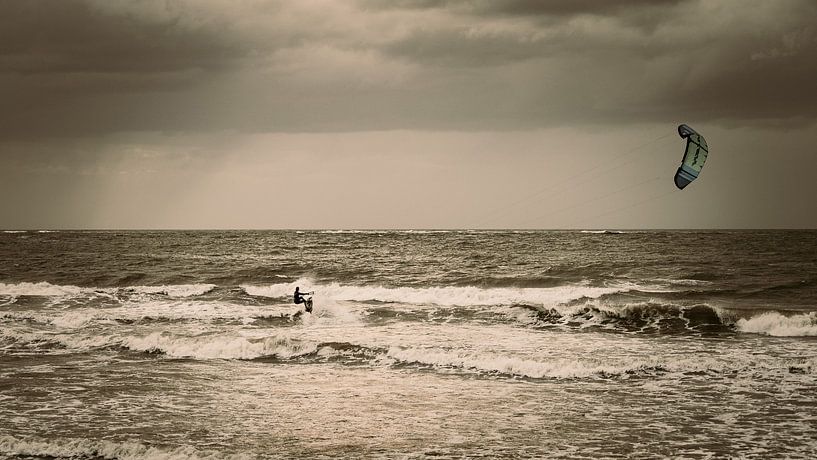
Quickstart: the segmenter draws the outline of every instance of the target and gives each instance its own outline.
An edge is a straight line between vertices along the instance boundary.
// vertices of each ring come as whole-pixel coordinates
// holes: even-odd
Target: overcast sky
[[[0,0],[0,228],[816,228],[817,216],[817,2],[810,0],[449,0],[135,1],[87,0]],[[708,138],[711,154],[699,179],[680,192],[671,181],[685,147],[675,127],[687,123]]]

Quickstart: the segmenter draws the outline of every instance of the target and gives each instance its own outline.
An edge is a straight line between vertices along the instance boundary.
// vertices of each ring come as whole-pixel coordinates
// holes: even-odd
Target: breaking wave
[[[579,233],[590,234],[624,234],[628,232],[613,230],[583,230]]]
[[[108,288],[81,287],[70,285],[56,285],[46,282],[24,282],[20,283],[0,283],[0,296],[16,297],[25,296],[59,297],[102,294],[113,295],[124,293],[147,294],[159,294],[174,297],[186,297],[202,295],[216,288],[215,284],[194,284],[147,286],[135,286]]]
[[[193,337],[180,336],[156,332],[143,337],[130,337],[122,340],[121,345],[129,350],[164,354],[170,357],[204,359],[243,359],[247,360],[262,357],[274,357],[285,359],[316,352],[317,344],[299,341],[284,335],[278,335],[270,337],[256,338],[228,335],[208,335]]]
[[[492,374],[539,379],[548,378],[558,379],[620,376],[647,373],[666,372],[665,368],[656,363],[648,362],[637,362],[622,366],[586,361],[559,359],[551,361],[542,361],[485,353],[481,354],[459,351],[452,351],[418,348],[401,348],[393,347],[388,352],[387,357],[399,363],[430,366],[434,368],[446,368]]]
[[[318,350],[318,344],[298,340],[282,334],[263,337],[248,337],[228,333],[218,334],[184,335],[168,332],[155,332],[145,335],[123,335],[110,333],[97,335],[75,334],[49,334],[3,331],[0,335],[0,353],[27,353],[31,352],[53,354],[77,353],[105,349],[124,349],[136,352],[159,354],[174,358],[209,359],[232,359],[249,360],[264,357],[274,357],[280,359],[288,359],[314,353]]]
[[[269,285],[265,286],[240,285],[248,295],[278,298],[291,296],[296,286],[300,286],[305,290],[316,290],[315,299],[330,299],[338,301],[379,302],[421,305],[456,306],[485,306],[519,304],[550,306],[584,298],[596,298],[606,294],[630,291],[638,287],[632,283],[606,287],[597,287],[581,284],[542,288],[496,288],[460,287],[455,286],[422,288],[406,287],[359,286],[334,283],[323,285],[314,285],[308,279],[300,279],[295,282]]]
[[[736,327],[740,332],[763,334],[773,336],[783,336],[787,337],[804,336],[817,336],[817,312],[787,316],[777,312],[766,312],[759,315],[744,319],[743,317],[736,322]]]
[[[588,357],[573,359],[558,358],[550,360],[542,359],[531,359],[492,353],[481,353],[459,350],[448,350],[429,348],[407,348],[393,347],[388,350],[387,358],[398,364],[425,367],[443,371],[470,372],[480,374],[537,379],[570,379],[647,377],[665,374],[692,374],[733,372],[742,366],[722,360],[693,358],[676,360],[672,362],[663,362],[655,358],[635,357],[614,362],[603,362]],[[807,372],[811,372],[811,367],[802,366]],[[782,366],[786,363],[778,363]]]
[[[32,438],[18,438],[6,435],[0,435],[0,453],[4,456],[24,458],[73,459],[113,459],[128,460],[132,459],[165,460],[205,460],[228,459],[235,460],[252,458],[251,456],[240,454],[231,454],[223,452],[197,450],[191,446],[182,446],[171,449],[166,449],[148,446],[135,442],[116,442],[104,440],[76,439],[68,439],[45,441]]]
[[[726,329],[731,326],[726,314],[719,308],[707,305],[697,305],[689,307],[678,305],[648,302],[625,304],[587,303],[570,306],[564,306],[543,310],[522,306],[517,307],[531,311],[537,324],[556,324],[586,328],[609,328],[631,331],[671,333],[675,332]]]

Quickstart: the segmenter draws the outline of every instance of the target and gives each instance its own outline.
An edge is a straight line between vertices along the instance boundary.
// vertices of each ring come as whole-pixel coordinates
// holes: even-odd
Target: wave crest
[[[13,298],[24,296],[59,297],[71,297],[83,295],[111,295],[132,293],[139,294],[159,294],[174,297],[186,297],[204,295],[217,287],[213,284],[194,284],[147,286],[134,286],[107,288],[81,287],[70,285],[56,285],[46,282],[23,282],[19,283],[0,283],[0,296],[7,296]]]
[[[817,312],[787,316],[777,312],[767,312],[746,319],[742,318],[736,322],[736,328],[742,332],[762,334],[773,336],[791,337],[800,336],[817,336]]]
[[[274,357],[285,359],[316,352],[317,344],[297,341],[287,336],[276,336],[260,338],[251,338],[240,336],[208,335],[193,337],[180,336],[156,332],[143,337],[130,337],[122,340],[122,346],[134,351],[164,354],[168,356],[180,358],[211,359],[253,359],[263,357]]]
[[[513,288],[507,287],[497,288],[461,287],[453,286],[420,288],[408,287],[357,286],[334,283],[317,286],[307,279],[300,279],[295,282],[263,286],[245,285],[240,286],[248,295],[278,298],[291,296],[296,286],[302,287],[306,290],[315,290],[318,297],[344,301],[380,302],[422,305],[455,306],[488,306],[518,304],[550,306],[584,298],[597,298],[607,294],[629,291],[637,287],[631,284],[603,287],[597,287],[580,284],[541,288]]]
[[[190,446],[182,446],[172,449],[163,449],[129,441],[120,443],[105,440],[75,439],[45,441],[29,438],[20,439],[6,435],[0,435],[0,454],[16,457],[52,458],[56,459],[63,458],[69,459],[82,458],[104,458],[128,460],[133,459],[167,460],[202,459],[212,460],[225,458],[231,460],[248,459],[252,457],[242,454],[230,454],[212,451],[200,451]]]
[[[399,363],[431,366],[437,368],[448,368],[485,373],[540,379],[548,378],[559,379],[628,376],[639,374],[651,374],[667,371],[664,367],[655,362],[636,361],[622,365],[601,364],[593,361],[558,359],[551,361],[540,361],[495,354],[460,352],[432,349],[391,347],[386,356]]]

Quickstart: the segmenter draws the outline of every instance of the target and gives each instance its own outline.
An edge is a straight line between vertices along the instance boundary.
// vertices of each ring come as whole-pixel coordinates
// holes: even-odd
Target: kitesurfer
[[[299,304],[303,303],[307,312],[310,312],[312,308],[312,304],[311,299],[305,298],[303,293],[299,292],[299,287],[296,287],[294,294],[294,303]],[[308,295],[313,294],[310,292],[305,293]]]

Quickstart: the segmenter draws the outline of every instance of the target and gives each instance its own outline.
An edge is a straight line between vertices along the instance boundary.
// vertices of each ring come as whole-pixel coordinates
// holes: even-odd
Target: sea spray
[[[812,312],[787,316],[777,312],[766,312],[759,315],[748,318],[742,318],[737,321],[736,327],[740,332],[763,334],[774,336],[788,337],[809,336],[817,336],[817,312]]]

